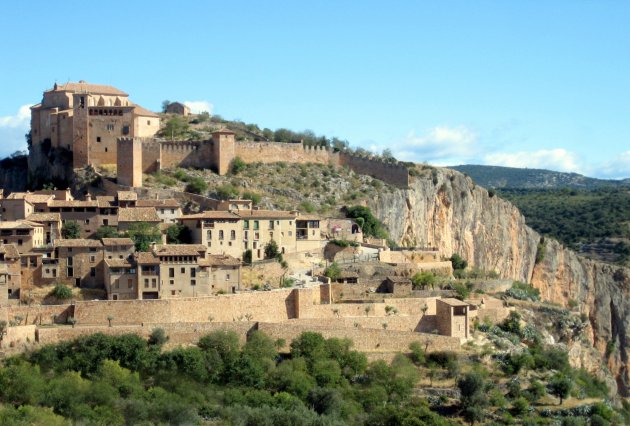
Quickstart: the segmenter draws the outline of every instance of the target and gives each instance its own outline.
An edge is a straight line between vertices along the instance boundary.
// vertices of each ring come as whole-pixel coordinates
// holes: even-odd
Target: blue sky
[[[272,128],[310,129],[320,134],[347,139],[353,145],[379,151],[389,147],[399,159],[443,165],[474,163],[573,171],[599,177],[630,178],[630,1],[438,1],[427,2],[325,1],[298,2],[124,1],[110,0],[103,2],[69,1],[4,2],[0,7],[0,34],[3,42],[0,75],[4,83],[0,100],[0,155],[24,148],[23,135],[28,129],[28,105],[40,102],[42,93],[56,82],[83,81],[113,85],[129,93],[133,101],[157,111],[164,99],[204,103],[216,114]]]

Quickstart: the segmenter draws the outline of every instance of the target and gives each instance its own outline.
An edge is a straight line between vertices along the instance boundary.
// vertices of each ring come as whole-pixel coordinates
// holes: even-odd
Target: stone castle
[[[263,162],[318,163],[349,167],[357,173],[370,175],[395,186],[405,188],[409,183],[409,170],[403,165],[331,150],[324,147],[312,147],[299,143],[236,141],[234,132],[225,129],[214,132],[210,140],[194,141],[168,141],[157,139],[156,135],[160,128],[160,119],[158,115],[130,101],[126,93],[112,86],[91,84],[82,81],[55,86],[44,93],[42,102],[31,108],[31,131],[32,145],[29,160],[29,170],[33,173],[51,158],[49,154],[53,149],[69,154],[74,169],[90,166],[117,165],[119,184],[139,188],[142,184],[142,174],[176,167],[209,168],[222,175],[227,173],[233,160],[238,157],[246,163]]]

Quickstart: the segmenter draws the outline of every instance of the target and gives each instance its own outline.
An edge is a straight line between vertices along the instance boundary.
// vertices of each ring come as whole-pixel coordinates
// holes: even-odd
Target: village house
[[[157,214],[156,209],[152,207],[127,207],[118,209],[117,223],[119,231],[127,231],[134,223],[144,222],[156,226],[161,223],[161,220]]]
[[[28,221],[39,223],[44,226],[44,244],[49,245],[53,243],[56,239],[62,237],[61,232],[62,222],[60,213],[32,213],[27,218]]]
[[[436,300],[436,311],[438,330],[439,334],[449,336],[458,337],[461,339],[468,339],[470,336],[470,310],[469,303],[452,298],[442,298]]]
[[[163,223],[171,224],[176,223],[178,219],[182,216],[182,210],[180,204],[174,199],[147,199],[143,200],[137,200],[136,207],[145,207],[154,208],[158,216]]]
[[[21,286],[21,270],[20,255],[17,249],[12,243],[8,245],[0,245],[0,306],[6,306],[7,299],[17,297],[19,294]]]
[[[35,248],[43,247],[45,241],[44,230],[44,226],[40,223],[27,220],[18,220],[16,221],[4,221],[0,222],[0,241],[5,245],[14,244],[18,250],[20,254],[29,253]]]
[[[55,281],[67,284],[71,286],[81,287],[98,288],[103,287],[103,244],[100,240],[84,239],[60,239],[55,241],[54,258],[57,260],[56,265],[52,264],[48,266],[51,271],[47,271],[44,266],[46,278],[53,278],[52,275],[56,275]],[[55,268],[57,272],[51,272]]]
[[[190,115],[190,108],[184,104],[179,102],[172,102],[167,105],[165,112],[168,113],[182,115],[182,116],[186,116]]]

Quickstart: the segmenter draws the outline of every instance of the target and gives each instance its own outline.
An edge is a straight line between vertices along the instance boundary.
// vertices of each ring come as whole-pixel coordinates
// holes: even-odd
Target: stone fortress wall
[[[261,163],[285,162],[293,164],[305,164],[309,163],[330,164],[349,168],[358,174],[368,175],[400,188],[405,188],[409,186],[410,177],[408,168],[401,163],[389,163],[380,159],[358,156],[317,146],[309,146],[297,143],[235,141],[232,133],[215,133],[210,141],[160,141],[148,138],[119,138],[118,143],[118,152],[117,159],[119,182],[137,182],[142,180],[141,174],[178,167],[209,168],[216,170],[220,174],[226,174],[233,159],[238,157],[246,163]],[[139,153],[128,146],[141,139],[141,152]],[[141,168],[131,165],[141,163]],[[136,156],[141,156],[140,160],[136,160]]]

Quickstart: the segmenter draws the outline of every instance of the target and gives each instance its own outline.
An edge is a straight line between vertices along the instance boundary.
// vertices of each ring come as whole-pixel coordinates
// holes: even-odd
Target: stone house
[[[50,264],[50,270],[49,274],[53,275],[52,270],[54,266],[56,266],[56,281],[67,284],[71,286],[82,287],[97,288],[103,286],[103,244],[101,241],[88,239],[60,239],[55,241],[54,258],[57,260],[56,265]],[[47,278],[51,278],[47,273]]]
[[[443,298],[436,300],[436,313],[438,330],[439,334],[447,336],[458,337],[461,339],[468,339],[470,336],[470,323],[471,325],[469,304],[454,298]]]
[[[64,149],[72,152],[73,168],[81,168],[89,165],[116,164],[117,138],[122,137],[149,137],[156,134],[160,126],[160,120],[158,115],[130,101],[127,94],[113,86],[92,84],[82,81],[63,84],[55,84],[53,88],[44,92],[42,102],[31,107],[31,127],[32,145],[35,155],[45,155],[52,149]],[[32,172],[38,166],[29,159],[29,168]]]
[[[12,244],[0,244],[0,306],[7,306],[7,298],[14,298],[18,296],[21,286],[21,264],[20,255],[16,247]]]
[[[182,103],[178,102],[172,102],[167,105],[166,109],[166,113],[182,115],[182,116],[186,116],[190,115],[191,112],[189,107]]]
[[[44,230],[44,226],[40,223],[27,220],[19,220],[17,221],[6,221],[0,222],[0,239],[3,245],[14,244],[20,253],[20,254],[32,252],[34,248],[38,248],[43,246],[45,241]]]
[[[62,237],[61,232],[62,222],[60,213],[33,213],[27,217],[27,220],[38,223],[42,224],[44,227],[44,244],[49,245],[53,244],[56,239]]]
[[[105,263],[104,272],[104,281],[105,287],[109,300],[131,300],[138,299],[138,277],[136,264],[127,259],[112,258],[108,258],[103,262]]]
[[[412,290],[412,283],[410,279],[405,277],[393,276],[387,276],[384,282],[386,288],[386,292],[393,294],[396,296],[407,296],[411,294]]]
[[[119,208],[118,211],[117,222],[119,231],[127,231],[134,223],[145,222],[155,226],[159,225],[161,221],[154,207],[127,207],[125,208]]]
[[[149,199],[145,200],[137,200],[136,207],[151,207],[155,209],[158,216],[163,223],[171,224],[176,223],[178,219],[182,216],[182,210],[180,204],[174,199]]]

